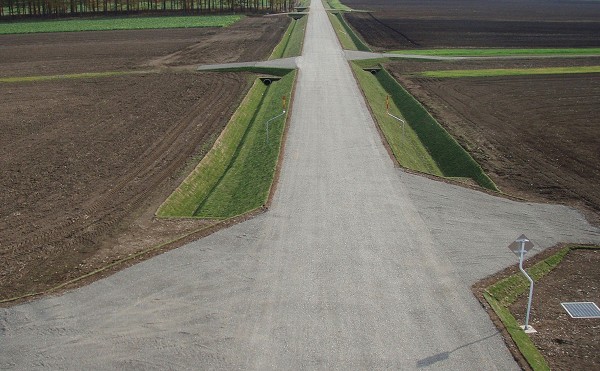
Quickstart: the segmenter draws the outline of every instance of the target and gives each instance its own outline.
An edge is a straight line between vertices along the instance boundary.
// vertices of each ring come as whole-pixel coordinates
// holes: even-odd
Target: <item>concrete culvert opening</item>
[[[370,72],[371,74],[376,75],[380,70],[381,72],[381,67],[368,67],[370,68],[365,68],[362,70]]]
[[[259,77],[263,84],[267,86],[271,85],[272,83],[277,81],[281,79],[280,77]]]

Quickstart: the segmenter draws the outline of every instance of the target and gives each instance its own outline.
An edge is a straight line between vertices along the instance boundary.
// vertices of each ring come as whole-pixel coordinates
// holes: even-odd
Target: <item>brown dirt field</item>
[[[539,332],[529,335],[552,369],[559,370],[596,370],[600,362],[600,339],[597,335],[600,324],[600,319],[572,319],[561,306],[560,302],[592,301],[598,304],[600,297],[600,272],[596,268],[600,262],[600,248],[576,249],[570,251],[559,265],[535,284],[529,323]],[[524,370],[532,370],[523,357],[500,321],[483,297],[483,291],[489,286],[506,277],[519,273],[518,263],[476,283],[472,289],[482,305],[488,312],[496,325],[502,332],[509,349]],[[518,323],[524,324],[528,295],[528,291],[518,298],[509,308]],[[560,251],[565,245],[559,245],[538,253],[525,261],[523,265],[526,269]]]
[[[0,300],[45,290],[153,246],[163,243],[207,225],[209,221],[187,220],[158,220],[153,218],[154,211],[210,147],[249,88],[252,78],[246,74],[193,73],[188,69],[172,69],[164,66],[265,59],[279,40],[289,20],[278,17],[261,18],[247,17],[237,27],[211,30],[209,36],[203,36],[204,30],[165,30],[148,32],[128,31],[8,36],[0,36],[1,47],[19,52],[8,56],[3,52],[0,56],[0,70],[4,76],[44,75],[113,70],[148,69],[149,65],[164,67],[147,73],[112,77],[56,80],[43,82],[2,84],[2,99],[0,103],[0,145],[3,150],[0,154],[0,202],[3,206],[0,212]],[[94,40],[95,47],[86,46],[86,36]],[[249,35],[256,39],[263,37],[260,42],[249,44]],[[37,71],[40,65],[49,66],[42,72]],[[169,34],[173,34],[173,43],[169,46]],[[148,38],[154,33],[158,38]]]
[[[572,319],[559,303],[564,302],[594,302],[600,305],[600,270],[591,268],[600,266],[600,250],[582,250],[571,250],[558,267],[551,272],[535,285],[530,316],[530,323],[538,332],[529,336],[554,370],[590,370],[597,369],[600,364],[600,319]],[[523,324],[525,320],[528,296],[523,294],[510,308],[518,322]]]
[[[173,66],[253,61],[266,59],[282,36],[289,23],[289,17],[245,17],[240,21],[227,28],[209,28],[109,31],[10,35],[0,35],[1,52],[0,57],[0,77],[52,75],[91,72],[132,70],[146,70],[152,67]]]
[[[471,0],[430,0],[426,1],[414,0],[377,0],[373,1],[359,0],[346,0],[342,2],[355,9],[370,9],[374,13],[346,13],[346,18],[350,23],[375,50],[383,50],[444,47],[504,47],[508,48],[539,47],[583,47],[600,46],[600,6],[597,2],[573,0],[559,1],[531,0],[518,1],[512,0],[491,1]]]
[[[471,154],[503,192],[530,200],[558,202],[578,206],[586,205],[591,221],[598,221],[600,212],[600,129],[594,119],[600,115],[600,74],[447,79],[406,78],[401,76],[391,67],[392,72],[427,108]]]

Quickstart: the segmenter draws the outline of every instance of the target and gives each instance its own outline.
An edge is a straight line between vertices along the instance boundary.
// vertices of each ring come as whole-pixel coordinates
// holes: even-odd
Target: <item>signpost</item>
[[[525,276],[529,280],[530,284],[529,296],[527,310],[526,314],[525,325],[521,326],[525,331],[526,333],[537,332],[532,327],[528,325],[532,300],[533,293],[534,283],[533,279],[527,274],[523,267],[524,255],[534,247],[534,245],[524,234],[520,236],[507,247],[519,257],[519,269]]]
[[[266,122],[266,144],[268,147],[269,143],[269,123],[274,120],[280,117],[286,113],[286,96],[283,96],[282,99],[282,106],[283,110],[282,113],[270,119]]]
[[[390,96],[388,95],[386,99],[386,111],[387,115],[392,117],[402,123],[402,134],[404,137],[404,127],[406,123],[404,120],[390,113],[389,110]]]

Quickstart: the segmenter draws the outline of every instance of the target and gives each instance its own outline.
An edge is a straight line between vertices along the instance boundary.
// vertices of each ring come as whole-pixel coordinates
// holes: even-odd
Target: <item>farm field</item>
[[[600,223],[600,129],[597,118],[600,114],[600,73],[527,75],[527,69],[572,68],[600,66],[600,57],[523,58],[516,59],[503,58],[446,61],[400,60],[383,63],[384,67],[466,148],[503,192],[528,200],[568,204],[578,208],[595,224]],[[348,13],[344,16],[374,50],[404,50],[417,53],[419,49],[452,48],[575,48],[597,47],[600,43],[600,5],[596,2],[568,1],[545,2],[532,0],[522,2],[436,1],[347,0],[343,3],[354,9],[376,10],[372,15],[364,13]],[[533,340],[553,369],[585,369],[597,364],[598,344],[593,333],[580,331],[576,337],[568,335],[575,324],[554,306],[557,297],[579,299],[582,293],[568,294],[581,286],[581,282],[568,279],[596,269],[597,254],[582,254],[574,266],[568,261],[547,279],[545,284],[562,286],[543,286],[533,308],[540,331]],[[522,69],[523,76],[497,76],[442,78],[425,77],[423,73],[429,71],[490,70],[495,69]],[[521,319],[524,297],[512,307],[514,316]],[[590,277],[583,288],[598,286],[597,277]],[[593,292],[583,296],[594,301]]]
[[[395,70],[395,63],[387,66],[396,76],[454,136],[473,156],[503,192],[527,199],[557,202],[586,207],[597,216],[600,211],[600,156],[599,149],[600,128],[594,120],[600,113],[600,74],[488,77],[448,79],[437,79],[416,77],[406,78]]]
[[[410,0],[397,1],[387,0],[366,1],[362,0],[347,0],[342,3],[354,9],[370,10],[374,13],[346,13],[346,18],[352,25],[375,50],[412,49],[442,47],[511,47],[515,48],[538,47],[591,47],[600,45],[600,15],[597,2],[572,0],[559,1],[527,0],[523,1],[433,0],[428,1]]]
[[[245,61],[266,59],[283,34],[289,22],[287,17],[245,17],[230,28],[121,31],[0,36],[3,51],[0,55],[0,77],[48,76],[65,75],[59,79],[47,81],[1,83],[3,100],[0,104],[0,144],[3,149],[0,160],[3,176],[0,182],[2,210],[0,217],[0,299],[42,291],[145,249],[206,226],[211,222],[192,220],[158,220],[152,217],[157,208],[208,150],[253,82],[252,76],[244,73],[195,73],[192,68],[197,64]],[[68,78],[70,74],[107,71],[133,73],[112,76]]]

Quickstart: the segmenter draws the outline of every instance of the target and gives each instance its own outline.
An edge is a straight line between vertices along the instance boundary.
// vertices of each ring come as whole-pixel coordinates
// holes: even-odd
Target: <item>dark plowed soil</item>
[[[286,17],[248,18],[230,28],[210,29],[102,32],[0,36],[0,76],[50,75],[105,71],[153,70],[147,73],[99,78],[73,78],[42,82],[1,83],[0,108],[0,170],[0,299],[4,299],[44,290],[107,265],[114,261],[207,225],[206,221],[189,220],[181,221],[153,219],[153,212],[208,150],[249,88],[252,78],[246,74],[194,73],[193,68],[183,69],[168,66],[234,61],[266,59],[282,35],[289,21]]]
[[[568,302],[594,302],[600,305],[600,271],[596,268],[600,266],[600,250],[572,250],[559,266],[534,286],[534,292],[530,317],[530,324],[539,332],[529,335],[534,343],[543,354],[553,370],[591,370],[598,369],[600,361],[600,319],[572,319],[559,303]],[[523,324],[526,312],[528,296],[523,294],[510,308],[518,322]]]
[[[572,319],[559,303],[570,302],[591,302],[600,303],[600,272],[596,268],[600,262],[600,249],[574,249],[569,252],[558,266],[540,280],[535,283],[529,324],[538,332],[528,335],[549,364],[552,370],[596,370],[600,364],[600,339],[597,335],[600,328],[600,319]],[[482,293],[489,286],[510,275],[519,274],[518,263],[473,285],[473,291],[485,308],[492,311]],[[524,326],[529,291],[527,289],[509,308],[519,324]],[[524,265],[527,268],[560,251],[565,246],[557,246],[539,253],[527,260]],[[503,331],[507,345],[524,370],[532,370],[529,366],[506,331]],[[498,327],[503,325],[495,315],[490,314]]]
[[[278,43],[289,23],[289,17],[246,17],[228,28],[208,28],[85,32],[9,35],[0,36],[1,53],[0,58],[0,77],[23,76],[33,76],[140,69],[145,70],[153,67],[169,65],[192,65],[250,61],[266,59],[274,47]]]
[[[600,211],[600,129],[594,118],[600,116],[600,74],[448,79],[402,78],[396,70],[396,75],[403,83],[477,160],[503,192],[529,199],[565,203],[577,206],[583,204],[594,213],[596,222]]]
[[[559,1],[527,0],[523,1],[439,0],[420,1],[416,0],[378,0],[374,1],[356,0],[348,0],[343,3],[355,9],[373,9],[373,13],[347,13],[346,18],[371,46],[378,50],[443,47],[581,47],[600,46],[600,4],[589,1]]]

